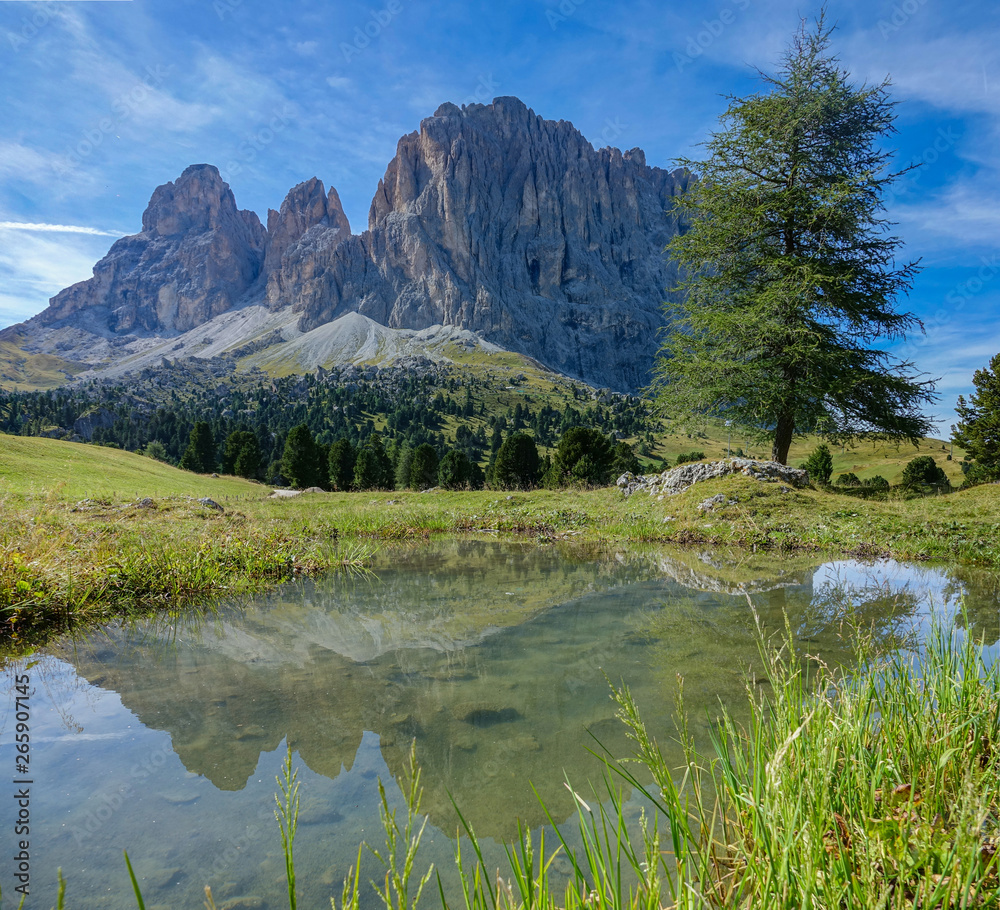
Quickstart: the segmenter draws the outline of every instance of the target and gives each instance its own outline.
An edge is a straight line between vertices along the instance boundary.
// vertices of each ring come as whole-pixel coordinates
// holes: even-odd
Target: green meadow
[[[834,555],[934,559],[988,567],[1000,566],[1000,486],[988,485],[944,495],[867,500],[822,489],[790,489],[737,476],[701,483],[682,494],[657,498],[640,492],[626,499],[617,488],[528,491],[317,493],[272,499],[271,488],[238,478],[196,475],[136,454],[107,448],[36,438],[0,436],[0,605],[3,639],[17,651],[73,623],[102,620],[137,610],[173,609],[217,596],[251,592],[296,574],[363,566],[366,554],[383,541],[416,540],[442,535],[513,537],[564,546],[673,543],[717,547],[742,547],[755,552],[817,551]],[[731,504],[703,512],[698,504],[721,492]]]

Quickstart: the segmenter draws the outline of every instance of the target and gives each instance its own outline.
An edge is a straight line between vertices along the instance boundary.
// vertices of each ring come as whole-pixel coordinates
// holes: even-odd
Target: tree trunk
[[[784,413],[779,416],[776,426],[772,448],[772,461],[786,466],[788,453],[794,430],[794,419],[790,414]]]

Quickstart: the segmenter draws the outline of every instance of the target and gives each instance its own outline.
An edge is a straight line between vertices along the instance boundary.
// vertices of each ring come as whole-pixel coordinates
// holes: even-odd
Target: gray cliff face
[[[17,329],[38,352],[56,343],[85,361],[87,350],[109,364],[123,339],[174,337],[251,302],[296,317],[304,333],[354,311],[390,328],[421,330],[440,324],[470,330],[498,346],[530,356],[550,368],[596,385],[629,392],[647,383],[663,321],[662,303],[677,274],[663,250],[678,230],[672,201],[689,186],[690,174],[647,166],[641,150],[595,149],[569,122],[544,120],[515,98],[498,98],[490,105],[443,105],[414,132],[402,138],[371,203],[368,230],[353,236],[336,191],[313,177],[290,190],[279,211],[269,210],[266,230],[253,212],[238,210],[232,192],[212,165],[191,165],[176,181],[156,188],[142,219],[142,232],[117,241],[89,279],[59,292],[44,312]]]
[[[323,183],[315,177],[290,190],[279,211],[270,210],[268,214],[268,244],[264,264],[267,304],[275,310],[291,302],[296,296],[312,286],[323,252],[334,248],[351,235],[350,226],[336,190],[332,187],[326,196]]]
[[[142,218],[142,233],[120,239],[94,268],[94,277],[67,288],[54,297],[39,319],[48,325],[94,307],[106,314],[107,328],[114,333],[143,332],[159,334],[187,331],[232,308],[256,281],[263,265],[267,234],[255,213],[238,210],[231,190],[212,165],[192,165],[174,182],[157,187]]]
[[[677,276],[662,250],[678,228],[670,210],[674,197],[688,186],[688,173],[647,167],[642,151],[596,150],[570,123],[543,120],[515,98],[498,98],[491,105],[443,106],[414,133],[403,137],[371,204],[368,232],[320,252],[309,284],[285,283],[287,297],[301,313],[300,328],[307,331],[353,309],[390,327],[423,328],[436,324],[464,327],[503,347],[524,353],[561,372],[616,389],[634,389],[647,382],[663,320],[661,305]]]

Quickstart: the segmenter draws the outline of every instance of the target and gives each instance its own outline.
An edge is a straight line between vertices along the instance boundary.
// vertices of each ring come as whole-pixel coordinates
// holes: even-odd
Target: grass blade
[[[128,872],[136,899],[139,910],[145,910],[145,906],[138,883],[128,856],[127,851],[123,851]],[[62,883],[61,881],[60,894],[60,901],[58,905],[61,909],[62,905],[61,896],[62,898]]]

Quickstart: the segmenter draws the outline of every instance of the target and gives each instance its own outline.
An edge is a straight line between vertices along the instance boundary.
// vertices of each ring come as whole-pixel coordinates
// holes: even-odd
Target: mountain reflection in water
[[[269,757],[286,740],[308,770],[349,787],[356,764],[367,781],[381,765],[400,780],[413,742],[423,774],[424,808],[437,830],[455,832],[454,800],[480,837],[511,838],[520,821],[538,827],[545,817],[530,784],[549,805],[562,806],[566,778],[581,788],[600,774],[590,733],[616,756],[631,751],[609,696],[608,681],[629,683],[651,729],[668,748],[673,731],[669,716],[678,673],[685,679],[685,699],[695,735],[705,741],[720,702],[740,708],[745,670],[758,660],[749,597],[768,632],[783,631],[786,616],[805,653],[833,664],[847,660],[845,616],[890,645],[910,630],[930,599],[951,604],[965,591],[970,617],[991,640],[996,640],[997,594],[995,575],[850,563],[821,564],[814,558],[773,557],[767,560],[683,551],[579,551],[477,542],[460,542],[383,552],[370,575],[339,575],[292,583],[244,608],[109,628],[61,643],[49,653],[72,665],[81,684],[116,693],[125,709],[148,729],[165,732],[184,769],[220,791],[256,791],[274,781]],[[302,882],[309,877],[312,833],[349,840],[328,853],[350,855],[362,836],[376,843],[377,814],[368,806],[366,820],[349,819],[342,786],[335,800],[313,782],[303,786]],[[330,859],[315,877],[325,887],[347,871]],[[165,878],[164,895],[212,882]],[[186,792],[200,792],[193,786],[171,799],[171,818],[184,818]],[[110,851],[108,878],[118,880],[120,852]],[[87,719],[77,715],[75,734],[86,735]],[[191,798],[190,819],[206,811]],[[249,824],[237,814],[236,831]]]

